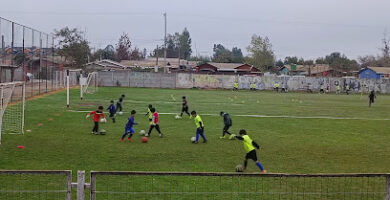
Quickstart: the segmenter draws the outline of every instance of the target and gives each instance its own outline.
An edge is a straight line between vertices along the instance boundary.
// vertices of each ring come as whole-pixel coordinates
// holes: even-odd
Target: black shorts
[[[152,120],[150,117],[149,119],[150,123]]]
[[[183,106],[182,108],[182,112],[188,112],[188,106]]]
[[[228,131],[231,126],[232,125],[225,125],[223,129],[223,131]]]
[[[257,161],[257,157],[256,150],[255,149],[251,151],[246,154],[245,159],[251,159],[256,162]]]
[[[110,113],[109,117],[111,118],[115,117],[115,113]]]

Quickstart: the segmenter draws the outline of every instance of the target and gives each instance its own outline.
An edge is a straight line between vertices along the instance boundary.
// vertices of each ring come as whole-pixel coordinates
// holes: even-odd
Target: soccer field
[[[24,135],[3,135],[3,142],[0,146],[0,169],[40,169],[72,170],[163,171],[208,172],[234,172],[236,164],[242,164],[245,153],[242,142],[237,140],[220,139],[223,125],[222,118],[218,116],[220,110],[231,114],[233,121],[232,131],[237,134],[240,129],[246,129],[248,133],[261,147],[258,156],[267,172],[278,173],[382,173],[389,172],[390,136],[389,128],[390,122],[390,95],[379,95],[373,107],[369,108],[367,96],[349,95],[258,92],[241,91],[237,92],[217,90],[215,91],[191,89],[185,90],[129,88],[100,88],[96,94],[86,95],[84,100],[79,100],[79,90],[75,89],[71,90],[71,110],[67,113],[65,91],[26,101],[26,130],[32,130]],[[109,119],[107,123],[100,126],[108,131],[106,135],[92,135],[91,131],[93,124],[91,119],[85,119],[86,111],[92,111],[102,104],[106,109],[111,100],[117,100],[121,94],[125,94],[124,107],[124,115],[117,117],[117,123],[113,124]],[[196,110],[202,117],[205,124],[205,134],[209,143],[192,144],[189,139],[195,135],[195,122],[186,116],[178,120],[173,117],[181,111],[181,98],[185,94],[189,102],[189,110]],[[140,130],[148,130],[148,120],[145,115],[148,104],[152,104],[160,114],[160,125],[165,138],[159,138],[157,133],[153,132],[147,144],[141,143]],[[137,133],[133,138],[134,142],[120,142],[129,113],[133,109],[137,111],[136,120],[139,124],[135,128]],[[250,160],[247,172],[259,172],[258,167]],[[25,145],[24,149],[18,149],[17,145]]]

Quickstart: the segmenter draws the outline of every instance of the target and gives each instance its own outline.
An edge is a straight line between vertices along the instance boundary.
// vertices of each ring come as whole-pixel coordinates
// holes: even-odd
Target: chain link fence
[[[71,200],[71,195],[72,171],[20,171],[0,170],[0,199],[3,200],[65,200]]]
[[[331,200],[340,199],[349,199],[353,200],[358,199],[389,199],[389,178],[388,174],[331,174],[307,175],[289,174],[252,174],[230,173],[191,173],[169,172],[165,173],[161,172],[91,172],[91,200],[102,199],[114,199],[118,200],[125,199],[266,199],[327,199]]]
[[[59,56],[58,51],[55,45],[56,41],[53,35],[48,34],[34,29],[0,17],[0,83],[12,82],[17,81],[22,81],[26,82],[26,96],[27,98],[46,93],[52,91],[60,89],[65,87],[65,80],[66,73],[64,69],[64,65],[66,62],[63,57]],[[70,72],[70,86],[78,84],[79,72]]]

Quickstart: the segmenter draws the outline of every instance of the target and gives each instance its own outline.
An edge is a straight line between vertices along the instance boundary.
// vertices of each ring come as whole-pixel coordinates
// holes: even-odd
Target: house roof
[[[310,69],[310,73],[312,74],[316,74],[326,72],[330,70],[330,66],[328,65],[314,65],[316,66],[311,66]],[[307,66],[305,74],[309,74],[309,69],[308,67],[310,66]]]
[[[235,69],[245,64],[241,63],[219,63],[209,62],[208,64],[212,65],[218,68],[219,69]]]
[[[103,67],[108,67],[121,68],[125,69],[128,67],[117,62],[110,60],[106,59],[104,60],[103,60],[92,62],[85,64],[85,66],[90,65],[97,65]]]
[[[155,67],[156,65],[156,61],[157,59],[150,57],[152,58],[147,58],[143,60],[122,60],[121,63],[122,65],[129,66],[149,67]],[[179,66],[179,62],[178,58],[167,58],[166,60],[170,65],[173,69],[174,68]],[[194,67],[198,64],[196,63],[198,62],[194,61],[180,60],[180,65],[187,65],[190,67]],[[164,58],[158,58],[158,64],[159,67],[163,67],[165,65],[164,60]]]
[[[385,74],[390,74],[390,67],[367,67],[367,68],[372,70],[376,72],[376,73]]]

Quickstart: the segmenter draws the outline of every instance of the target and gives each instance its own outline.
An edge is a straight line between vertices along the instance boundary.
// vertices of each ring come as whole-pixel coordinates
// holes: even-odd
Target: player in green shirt
[[[152,122],[153,114],[153,112],[151,112],[152,107],[153,108],[152,104],[149,104],[147,111],[148,112],[144,115],[149,117],[148,118],[151,125]]]
[[[236,139],[241,140],[243,141],[244,147],[247,153],[246,154],[244,162],[244,170],[246,169],[248,161],[248,159],[251,159],[256,162],[256,164],[260,169],[262,173],[266,173],[266,172],[260,162],[257,158],[256,149],[259,149],[260,147],[259,145],[248,136],[246,130],[242,129],[239,131],[240,136],[236,136],[235,135]]]
[[[192,117],[194,117],[195,124],[197,129],[196,132],[196,139],[195,144],[199,143],[198,142],[199,136],[200,134],[203,139],[203,143],[206,143],[207,141],[205,136],[204,135],[204,124],[200,116],[198,115],[197,115],[196,111],[192,111],[191,113]]]

